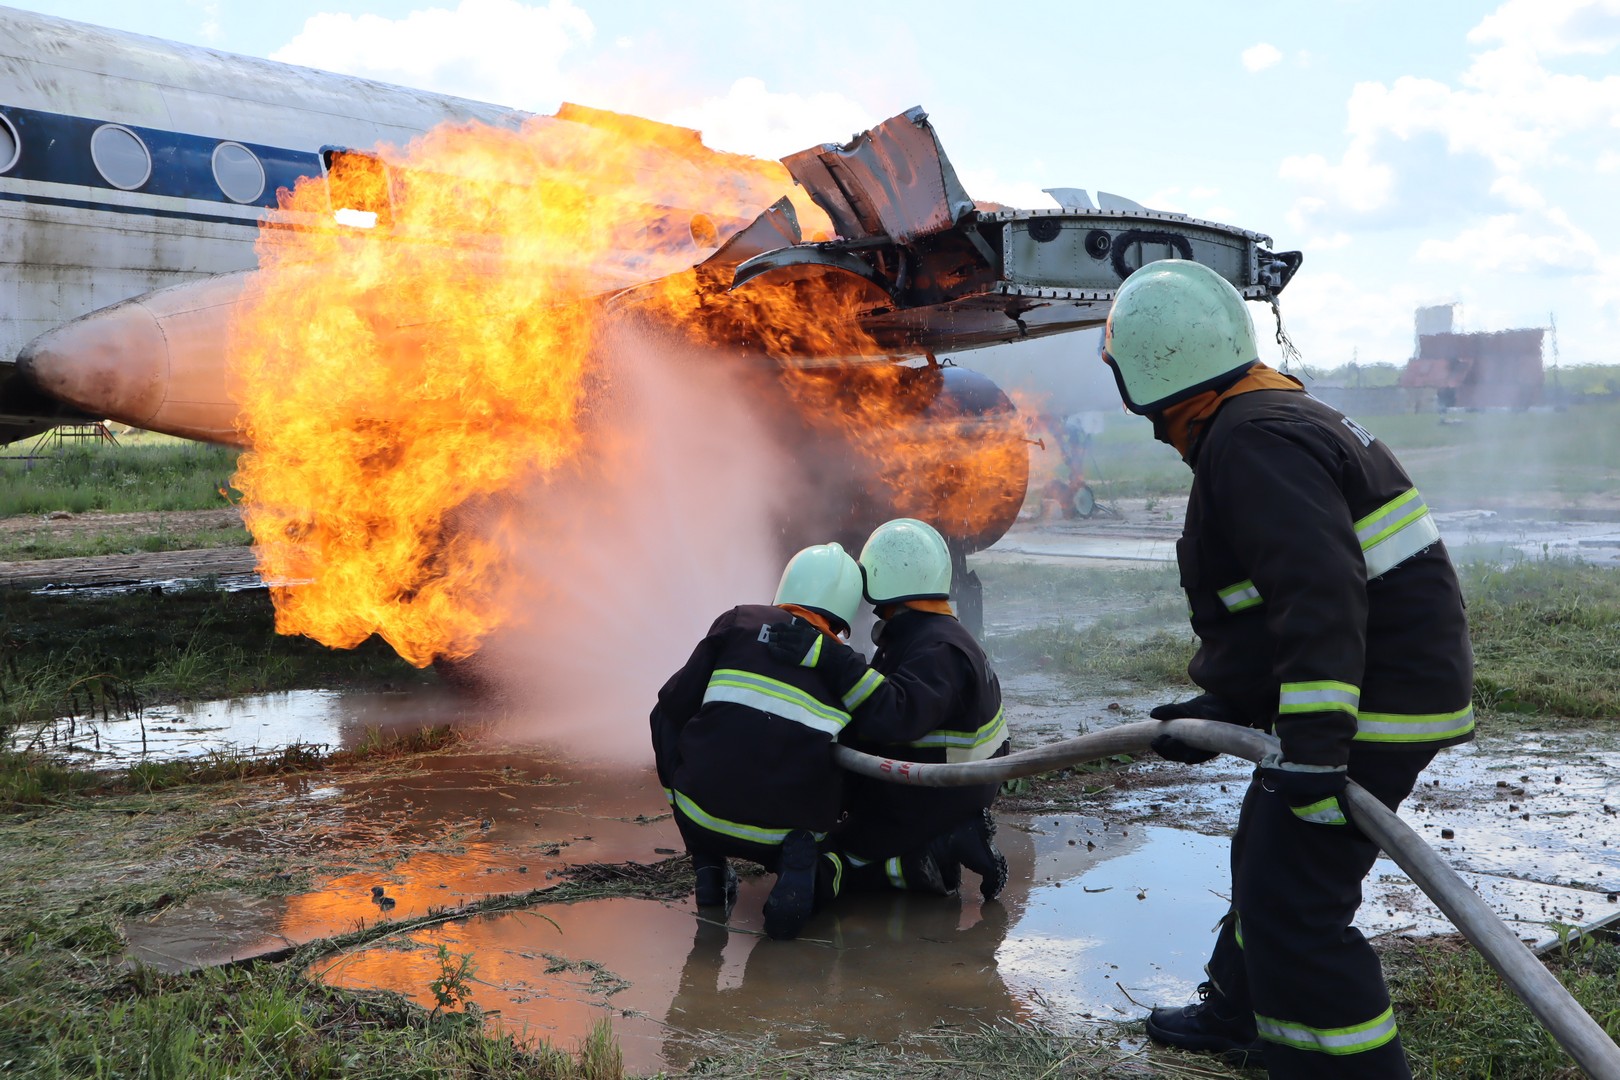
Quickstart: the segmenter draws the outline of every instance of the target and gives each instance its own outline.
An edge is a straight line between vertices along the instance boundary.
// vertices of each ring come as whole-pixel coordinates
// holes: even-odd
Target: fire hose
[[[1582,1069],[1595,1080],[1620,1080],[1620,1048],[1540,961],[1434,850],[1393,812],[1353,781],[1347,787],[1344,800],[1354,824],[1392,859],[1471,942]],[[999,782],[1119,755],[1146,753],[1154,737],[1167,733],[1188,744],[1257,761],[1280,746],[1275,737],[1254,729],[1206,720],[1180,719],[1126,724],[999,758],[960,763],[920,763],[881,758],[838,746],[836,754],[841,766],[862,776],[920,787],[946,787]]]

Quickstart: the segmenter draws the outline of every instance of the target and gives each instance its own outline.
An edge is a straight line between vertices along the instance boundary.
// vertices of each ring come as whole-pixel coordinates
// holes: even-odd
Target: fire
[[[831,226],[777,164],[705,149],[697,134],[635,118],[569,107],[517,130],[447,125],[400,149],[336,156],[325,180],[302,180],[260,238],[261,272],[231,336],[246,452],[234,482],[275,600],[278,630],[349,648],[378,633],[412,664],[469,656],[494,629],[520,621],[542,601],[545,583],[519,579],[511,565],[537,523],[514,510],[511,493],[534,481],[588,466],[598,441],[632,435],[593,428],[593,404],[614,377],[602,354],[610,322],[630,314],[682,332],[695,344],[763,354],[781,363],[783,385],[808,422],[853,449],[897,511],[952,524],[991,513],[998,477],[1023,474],[1022,443],[980,438],[977,418],[941,416],[931,370],[902,367],[859,328],[858,315],[889,299],[868,285],[815,274],[764,277],[728,294],[729,269],[697,266],[777,199],[789,195],[803,233],[825,236]]]

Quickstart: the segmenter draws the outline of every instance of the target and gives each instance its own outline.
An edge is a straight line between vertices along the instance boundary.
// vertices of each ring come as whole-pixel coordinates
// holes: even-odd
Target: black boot
[[[1007,860],[992,841],[997,827],[991,811],[986,809],[967,822],[959,826],[949,834],[950,849],[960,864],[981,876],[981,894],[986,901],[995,898],[1005,887],[1008,876]]]
[[[782,843],[777,880],[763,906],[766,935],[777,940],[796,938],[815,908],[818,853],[815,838],[809,831],[800,829],[789,832]]]
[[[696,903],[698,907],[722,907],[728,916],[738,895],[738,880],[735,872],[723,857],[697,853],[693,853],[692,858],[696,883]]]
[[[925,849],[889,862],[897,864],[900,880],[896,881],[891,869],[890,884],[907,891],[940,895],[949,895],[953,890],[946,885],[941,867],[929,849]]]
[[[927,849],[936,864],[943,887],[950,893],[959,889],[961,881],[961,863],[955,854],[952,841],[954,833],[947,833],[936,837],[930,842]]]
[[[1205,982],[1198,985],[1199,1003],[1180,1007],[1153,1008],[1145,1023],[1147,1033],[1155,1042],[1187,1050],[1219,1053],[1230,1063],[1240,1065],[1260,1065],[1263,1060],[1262,1046],[1252,1015],[1240,1011],[1214,992],[1213,983]]]

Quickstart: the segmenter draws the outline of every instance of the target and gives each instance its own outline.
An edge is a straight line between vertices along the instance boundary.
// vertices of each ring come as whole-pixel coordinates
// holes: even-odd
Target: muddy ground
[[[1133,1023],[1151,1005],[1189,1001],[1224,901],[1224,842],[1249,770],[1225,759],[1192,769],[1161,762],[1105,762],[1015,787],[999,804],[1000,838],[1014,873],[996,901],[981,901],[970,874],[960,897],[868,896],[817,916],[797,943],[764,940],[759,912],[770,879],[746,874],[737,908],[724,920],[693,911],[682,846],[650,769],[576,760],[562,747],[508,742],[509,710],[433,690],[389,695],[309,691],[149,711],[140,721],[140,752],[201,753],[223,745],[264,747],[299,740],[353,747],[384,729],[451,723],[478,737],[461,748],[370,765],[176,792],[89,828],[65,814],[18,822],[33,853],[58,851],[61,895],[153,885],[121,925],[130,960],[173,970],[290,953],[293,947],[383,925],[395,931],[358,946],[323,950],[307,971],[338,986],[391,989],[429,1007],[440,947],[476,958],[473,998],[495,1027],[566,1046],[609,1016],[632,1073],[713,1071],[738,1054],[764,1055],[795,1074],[828,1048],[876,1044],[938,1054],[940,1037],[1009,1021],[1095,1035],[1150,1075],[1155,1058]],[[1484,740],[1444,756],[1404,814],[1529,942],[1552,944],[1565,927],[1598,925],[1620,913],[1620,746],[1575,734]],[[1179,507],[1141,502],[1083,521],[1024,522],[980,561],[1162,567],[1178,533]],[[1045,673],[1037,665],[1003,670],[1009,722],[1020,747],[1142,718],[1161,695],[1110,692]],[[211,577],[225,555],[252,565],[248,549],[0,565],[0,580],[67,587]],[[1444,933],[1448,925],[1398,868],[1382,862],[1372,875],[1362,925],[1373,936]],[[1060,597],[1025,596],[1001,606],[987,596],[990,637],[1072,614]],[[104,723],[96,744],[103,765],[137,753],[135,729]],[[88,515],[44,524],[57,529],[157,526],[153,515]],[[1607,532],[1553,533],[1518,522],[1502,532],[1536,543],[1580,543]]]

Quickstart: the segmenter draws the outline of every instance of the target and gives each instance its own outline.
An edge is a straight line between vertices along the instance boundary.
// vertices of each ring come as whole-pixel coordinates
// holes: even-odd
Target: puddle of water
[[[431,1008],[428,984],[438,973],[436,946],[473,954],[478,967],[477,1003],[498,1011],[503,1029],[568,1047],[602,1017],[610,1018],[633,1072],[687,1067],[719,1045],[704,1034],[770,1039],[781,1051],[854,1037],[886,1042],[943,1025],[970,1026],[1004,1017],[1073,1031],[1098,1022],[1138,1017],[1150,1006],[1191,1001],[1226,901],[1226,839],[1159,826],[1122,827],[1077,814],[1004,820],[1000,836],[1012,870],[1008,889],[996,903],[957,899],[890,895],[851,897],[813,919],[798,942],[772,942],[759,936],[770,877],[746,878],[728,927],[698,919],[689,904],[623,899],[535,907],[424,931],[315,966],[315,975],[341,986],[394,989]],[[1367,934],[1447,932],[1450,926],[1394,865],[1382,859],[1370,877],[1360,925]],[[1471,874],[1469,881],[1527,937],[1557,940],[1544,923],[1552,909],[1592,902],[1592,893]]]
[[[224,751],[251,753],[279,750],[296,742],[333,748],[356,746],[373,733],[418,729],[470,719],[467,700],[448,691],[418,690],[408,693],[355,693],[324,690],[299,690],[212,701],[149,707],[138,717],[102,719],[92,714],[57,718],[37,736],[30,730],[29,739],[60,753],[73,763],[115,768],[142,761],[179,760]]]
[[[335,850],[367,868],[323,880],[311,891],[254,903],[249,912],[222,917],[223,902],[204,897],[126,923],[130,955],[169,971],[251,956],[381,922],[416,917],[495,896],[525,893],[554,885],[569,868],[592,863],[652,863],[684,850],[653,772],[559,762],[530,752],[450,754],[420,759],[409,772],[333,780],[299,797],[322,800],[319,835],[287,838],[260,825],[203,838],[206,843],[271,855],[275,872],[294,872],[304,859],[328,861]],[[372,894],[376,886],[394,903],[384,908]]]
[[[969,1025],[1005,1017],[1070,1029],[1190,1000],[1225,902],[1227,839],[1249,766],[1219,758],[1196,768],[1143,760],[1131,769],[1129,783],[1087,799],[1091,814],[1004,816],[1001,837],[1012,879],[999,903],[939,897],[854,897],[814,919],[799,943],[765,941],[760,912],[771,878],[748,878],[729,928],[697,921],[689,905],[631,898],[555,905],[467,919],[389,941],[318,966],[320,976],[338,984],[392,988],[431,1007],[436,945],[474,954],[478,969],[475,1000],[511,1031],[567,1045],[609,1015],[635,1071],[685,1066],[716,1049],[701,1033],[772,1037],[782,1049],[857,1036],[886,1042],[942,1024]],[[168,969],[214,963],[489,897],[543,889],[583,863],[657,862],[683,848],[652,771],[563,763],[539,751],[495,750],[426,757],[398,771],[287,782],[288,799],[320,800],[319,833],[290,840],[261,823],[204,842],[279,854],[276,873],[329,862],[333,849],[352,854],[357,869],[300,894],[272,899],[215,893],[128,924],[131,954]],[[1491,740],[1443,753],[1404,815],[1526,939],[1556,941],[1551,921],[1585,925],[1620,912],[1620,866],[1620,748],[1574,735]],[[216,730],[265,731],[266,712],[300,718],[295,739],[309,740],[311,718],[325,718],[336,741],[385,723],[443,722],[434,695],[271,695],[238,705],[243,724],[210,723]],[[1015,723],[1034,742],[1138,717],[1144,702],[1060,701],[1062,688],[1036,675]],[[1368,934],[1446,932],[1451,927],[1393,864],[1381,860],[1369,880],[1360,925]],[[378,885],[395,904],[385,909],[372,898]]]

